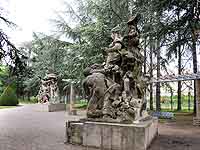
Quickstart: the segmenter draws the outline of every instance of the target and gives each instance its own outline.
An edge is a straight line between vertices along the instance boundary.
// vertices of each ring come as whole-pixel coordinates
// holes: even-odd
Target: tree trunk
[[[173,110],[173,91],[171,87],[170,91],[171,95],[171,110]]]
[[[153,77],[153,55],[154,43],[152,42],[154,42],[151,38],[150,43],[150,79],[154,78]],[[150,110],[153,110],[153,85],[151,82],[150,87]]]
[[[181,54],[182,56],[181,51],[181,47],[180,43],[181,37],[179,29],[178,32],[178,39],[177,39],[179,44],[178,45],[177,49],[178,47],[178,75],[181,75],[182,70],[181,59]],[[181,111],[181,87],[182,89],[181,81],[178,81],[178,92],[177,90],[178,94],[178,98],[177,96],[178,99],[177,100],[177,111]],[[181,20],[179,19],[180,17],[180,13],[179,9],[177,13],[178,21]]]
[[[181,90],[182,88],[181,81],[178,81],[178,95],[177,99],[178,97],[177,102],[177,111],[181,111],[182,107],[181,106]],[[178,73],[180,76],[182,71],[181,60],[181,47],[179,44],[178,49]],[[180,35],[178,32],[178,42],[180,39]]]
[[[191,95],[190,89],[189,88],[188,97],[188,109],[190,112],[190,103],[191,99],[190,101]]]
[[[27,94],[27,98],[29,102],[30,100],[30,92],[28,90]]]
[[[192,43],[192,49],[193,65],[193,73],[197,73],[197,55],[196,44],[198,32],[195,31],[197,30],[196,27],[194,25],[196,24],[197,25],[199,21],[199,19],[195,19],[197,15],[198,17],[199,15],[199,10],[197,4],[198,6],[198,1],[192,1],[192,4],[190,8],[191,15],[190,18],[189,23],[191,31]],[[196,82],[194,79],[194,115],[196,115],[196,101],[197,97],[196,92]]]
[[[192,50],[193,64],[193,73],[197,73],[197,58],[196,45],[196,41],[195,37],[193,38],[192,39]],[[196,82],[194,79],[194,114],[196,114]]]
[[[144,41],[144,74],[146,74],[146,70],[147,56],[147,45],[146,44],[147,38],[145,36]]]
[[[146,46],[147,37],[144,37],[144,65],[143,63],[144,67],[144,71],[143,74],[146,75],[146,71],[148,70],[146,70],[147,58],[147,44]],[[144,99],[145,97],[144,102],[144,109],[146,109],[147,105],[146,91],[148,89],[144,88],[144,92],[145,96]]]
[[[156,46],[157,52],[157,79],[161,78],[160,77],[160,57],[161,59],[160,52],[160,39],[157,39],[157,48]],[[160,83],[156,83],[156,111],[160,111],[161,110],[160,99]]]
[[[181,87],[182,89],[181,81],[179,81],[178,84],[178,91],[177,104],[177,111],[181,111],[182,107],[181,106]]]

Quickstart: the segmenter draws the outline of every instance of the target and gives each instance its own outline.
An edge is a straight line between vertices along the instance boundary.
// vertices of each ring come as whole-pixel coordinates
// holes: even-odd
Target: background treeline
[[[18,50],[24,57],[19,57],[22,62],[18,63],[25,66],[23,73],[12,73],[16,76],[17,84],[17,92],[20,97],[26,96],[28,99],[32,96],[36,96],[39,88],[40,79],[44,77],[48,69],[55,72],[59,77],[61,95],[66,95],[62,88],[68,89],[67,83],[60,80],[63,79],[71,79],[75,82],[76,92],[81,98],[84,94],[82,90],[81,82],[83,78],[83,68],[94,63],[102,63],[104,57],[102,49],[111,43],[110,32],[112,28],[119,24],[123,33],[127,34],[126,23],[129,17],[138,14],[142,15],[138,27],[140,31],[141,39],[142,52],[145,57],[143,71],[151,77],[160,77],[169,74],[183,74],[189,71],[197,73],[197,60],[199,44],[199,35],[200,29],[199,14],[200,6],[197,0],[133,0],[75,0],[72,6],[65,0],[64,5],[65,9],[57,12],[57,18],[51,18],[51,22],[54,26],[52,35],[46,35],[42,33],[34,33],[32,41],[24,43]],[[194,99],[196,99],[195,90],[195,83],[187,82],[178,82],[177,87],[172,86],[170,83],[160,85],[158,82],[154,91],[154,85],[149,85],[149,105],[150,109],[160,110],[162,101],[161,98],[161,91],[162,87],[168,90],[171,96],[177,95],[177,110],[181,110],[182,91],[187,88],[194,92]],[[156,95],[154,103],[153,95]]]

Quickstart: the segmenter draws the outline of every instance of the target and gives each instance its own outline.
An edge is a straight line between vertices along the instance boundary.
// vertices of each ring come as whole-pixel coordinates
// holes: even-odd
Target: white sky
[[[55,18],[55,11],[62,10],[63,0],[0,0],[0,6],[7,9],[5,10],[9,12],[8,13],[9,19],[19,26],[19,28],[15,29],[7,29],[7,32],[12,41],[17,45],[25,41],[28,41],[32,39],[32,33],[35,32],[43,32],[47,34],[52,30],[52,24],[49,20]],[[64,0],[68,2],[74,1],[72,0]]]

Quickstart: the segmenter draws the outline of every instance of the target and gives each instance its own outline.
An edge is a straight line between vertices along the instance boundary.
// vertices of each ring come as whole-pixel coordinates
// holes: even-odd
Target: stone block
[[[57,103],[59,104],[48,104],[48,111],[51,112],[61,111],[65,111],[66,109],[66,104],[62,103]]]
[[[69,109],[68,115],[77,115],[77,110],[75,109],[74,109],[70,111]]]
[[[95,148],[101,150],[147,150],[154,138],[157,136],[158,132],[158,118],[155,118],[135,124],[123,124],[117,123],[97,122],[87,121],[76,123],[71,122],[66,128],[66,134],[68,134],[67,138],[69,138],[67,143],[75,144],[79,144],[83,148],[81,149],[88,148]]]
[[[193,125],[196,126],[200,126],[200,117],[193,117]]]
[[[67,122],[66,126],[71,127],[67,129],[66,132],[66,142],[74,144],[72,143],[81,144],[82,144],[83,140],[82,137],[83,139],[83,134],[82,136],[83,132],[82,133],[83,129],[83,123],[78,122],[74,121],[75,122]]]

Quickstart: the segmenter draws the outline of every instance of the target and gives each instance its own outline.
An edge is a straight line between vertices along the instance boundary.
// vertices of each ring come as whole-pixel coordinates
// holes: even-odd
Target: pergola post
[[[193,119],[193,125],[197,125],[200,126],[200,79],[199,79],[195,81],[196,83],[196,115]]]
[[[77,113],[76,109],[74,109],[75,93],[74,95],[73,81],[72,83],[71,81],[70,90],[70,104],[69,111],[69,115],[76,115]]]

